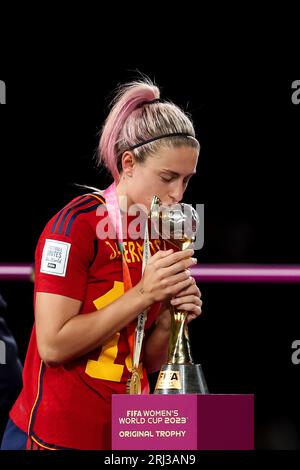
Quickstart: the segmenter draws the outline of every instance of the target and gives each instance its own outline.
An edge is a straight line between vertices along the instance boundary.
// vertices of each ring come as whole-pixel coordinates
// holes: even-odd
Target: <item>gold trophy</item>
[[[170,304],[171,320],[171,333],[169,341],[168,358],[168,362],[162,366],[157,381],[154,394],[204,394],[208,393],[207,387],[203,372],[200,364],[195,364],[192,357],[188,329],[186,322],[187,311],[179,310]],[[178,250],[182,250],[192,247],[199,225],[199,216],[195,209],[190,205],[182,203],[171,205],[162,205],[160,199],[154,195],[150,211],[151,227],[158,235],[160,239],[166,240]]]

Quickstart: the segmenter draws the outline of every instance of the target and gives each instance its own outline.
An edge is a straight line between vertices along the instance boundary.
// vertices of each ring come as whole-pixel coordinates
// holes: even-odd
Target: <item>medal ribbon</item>
[[[132,283],[128,265],[124,255],[123,240],[123,234],[122,223],[115,182],[105,190],[103,192],[109,217],[114,229],[121,254],[122,260],[122,265],[124,288],[125,292],[131,288],[132,288]],[[145,324],[147,320],[147,310],[138,314],[137,323],[131,322],[127,327],[129,348],[132,360],[132,370],[138,369],[141,354]],[[150,256],[150,247],[148,229],[148,224],[146,219],[144,242],[142,268],[142,276]]]

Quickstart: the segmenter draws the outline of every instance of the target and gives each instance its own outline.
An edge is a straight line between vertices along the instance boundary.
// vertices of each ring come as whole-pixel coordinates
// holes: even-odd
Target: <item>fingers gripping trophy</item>
[[[154,393],[157,394],[203,394],[208,393],[207,387],[203,372],[200,364],[195,364],[192,357],[187,323],[186,320],[188,312],[183,310],[178,309],[170,304],[171,320],[171,333],[169,341],[168,360],[167,364],[163,365],[159,374]],[[158,197],[154,196],[150,210],[151,228],[154,229],[159,238],[166,240],[177,249],[182,250],[192,247],[199,225],[200,220],[197,212],[191,205],[180,203],[172,205],[163,205]]]

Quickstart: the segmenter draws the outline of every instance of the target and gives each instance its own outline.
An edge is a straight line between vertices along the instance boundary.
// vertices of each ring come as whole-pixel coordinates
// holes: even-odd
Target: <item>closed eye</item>
[[[173,178],[175,177],[166,177],[160,176],[161,180],[164,182],[170,182],[175,179]]]
[[[175,174],[173,175],[164,175],[166,176],[160,175],[160,178],[162,182],[168,183],[175,180],[176,179],[180,176],[179,174]],[[183,182],[185,185],[189,183],[190,179],[195,175],[193,174],[191,174],[187,176],[183,179]]]

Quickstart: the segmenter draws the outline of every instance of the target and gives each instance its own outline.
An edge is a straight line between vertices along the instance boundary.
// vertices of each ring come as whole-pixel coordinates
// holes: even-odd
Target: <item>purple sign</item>
[[[254,446],[254,395],[112,395],[112,450],[119,450],[252,450]]]

